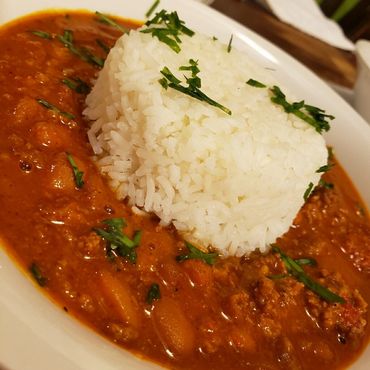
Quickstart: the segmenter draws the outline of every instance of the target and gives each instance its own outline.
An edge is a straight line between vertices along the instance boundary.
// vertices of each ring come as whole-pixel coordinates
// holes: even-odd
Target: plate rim
[[[4,336],[11,335],[10,331],[0,331],[0,366],[6,367],[10,370],[24,370],[26,363],[30,368],[47,369],[53,363],[55,369],[101,369],[103,364],[105,369],[117,369],[122,367],[123,360],[127,362],[126,366],[131,366],[136,369],[152,369],[157,367],[153,363],[140,360],[129,352],[118,348],[100,335],[93,335],[94,331],[79,322],[76,318],[72,320],[56,306],[52,299],[38,289],[24,272],[20,271],[13,259],[0,248],[0,304],[0,327],[6,325],[6,320],[11,320],[28,301],[34,302],[37,308],[30,308],[31,313],[35,315],[33,323],[28,323],[18,318],[20,326],[24,325],[32,334],[33,341],[28,353],[31,358],[39,350],[38,345],[44,341],[47,346],[50,332],[71,342],[66,349],[71,350],[77,360],[72,360],[65,351],[59,352],[60,361],[66,360],[65,364],[51,362],[44,362],[34,365],[20,358],[11,358],[5,352],[13,343],[5,343],[9,340]],[[203,16],[208,18],[207,22],[212,19],[229,30],[236,33],[233,40],[243,49],[242,44],[246,42],[249,48],[254,44],[259,47],[273,55],[279,62],[287,63],[310,79],[303,90],[320,87],[322,93],[326,94],[335,101],[328,106],[340,105],[339,113],[342,119],[352,120],[356,123],[351,122],[352,128],[356,130],[356,135],[364,135],[364,143],[368,143],[370,149],[370,127],[355,110],[324,81],[300,62],[278,47],[238,22],[215,10],[195,1],[167,0],[162,0],[161,4],[170,4],[169,8],[179,9],[180,17],[183,10],[187,15],[193,12],[197,13],[197,19]],[[80,356],[86,356],[86,352],[80,350],[75,347],[81,344],[86,345],[92,340],[97,351],[92,353],[93,359],[86,362],[81,367]],[[80,4],[101,4],[93,8],[104,11],[109,8],[111,3],[118,3],[118,0],[107,0],[103,5],[97,0],[82,0],[75,9],[87,9]],[[43,336],[34,333],[36,325],[46,321],[48,326],[47,330],[42,331]],[[142,0],[135,2],[134,7],[140,4],[140,9],[147,9],[152,4],[152,0]],[[0,4],[0,11],[3,5],[10,2],[18,5],[26,3],[21,0],[3,0]],[[55,0],[38,0],[36,3],[43,7],[59,1]],[[17,292],[11,291],[14,286],[18,287],[21,291],[27,290],[27,294],[22,297]],[[356,370],[366,369],[359,363],[364,354],[360,358],[351,369]],[[95,355],[105,354],[111,359],[106,362],[102,362]],[[75,6],[73,0],[66,0],[64,4],[71,8]],[[342,164],[348,162],[341,153],[338,158]],[[370,194],[365,194],[368,207],[370,203]],[[77,341],[74,335],[74,330],[81,336]],[[28,13],[27,7],[23,7],[21,12]],[[297,82],[295,76],[291,82]],[[369,352],[367,357],[370,361],[370,352]],[[61,322],[64,327],[58,327]],[[37,313],[41,306],[41,313]],[[222,30],[224,37],[226,31]],[[13,277],[14,281],[8,278]]]

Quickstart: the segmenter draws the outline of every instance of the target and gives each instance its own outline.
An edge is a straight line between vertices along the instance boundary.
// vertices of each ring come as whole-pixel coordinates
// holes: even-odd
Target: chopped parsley
[[[85,61],[95,66],[102,67],[104,66],[104,59],[101,58],[91,53],[87,48],[83,47],[77,47],[74,43],[74,38],[72,30],[64,30],[63,35],[57,35],[56,38],[67,48],[68,48],[71,53],[74,54],[84,61]],[[39,37],[50,40],[54,38],[52,36],[50,33],[38,30],[33,31],[29,31],[33,34]],[[99,41],[98,45],[106,52],[106,45],[103,46],[103,42]]]
[[[317,261],[315,259],[311,258],[298,258],[293,260],[301,266],[307,265],[312,266],[317,266]]]
[[[107,256],[111,258],[115,258],[117,256],[125,257],[132,263],[136,263],[137,254],[136,253],[136,249],[140,243],[141,239],[141,231],[136,231],[134,234],[133,239],[131,239],[121,231],[126,225],[126,221],[122,218],[113,218],[111,219],[103,220],[102,223],[108,227],[106,229],[98,228],[93,228],[94,232],[107,241]]]
[[[210,265],[214,264],[219,255],[216,253],[206,253],[197,248],[190,243],[185,241],[186,246],[190,253],[179,255],[176,258],[177,261],[180,262],[190,259],[198,259]]]
[[[42,106],[52,111],[57,114],[61,115],[71,120],[75,118],[75,117],[73,114],[63,111],[54,105],[43,99],[36,99],[37,102]]]
[[[335,163],[333,161],[334,157],[333,156],[333,151],[332,147],[327,147],[328,156],[327,160],[327,164],[322,166],[317,170],[316,169],[316,173],[324,173],[329,171],[333,166],[334,168]]]
[[[66,48],[68,48],[71,53],[77,56],[84,61],[89,63],[100,68],[104,66],[104,59],[101,58],[93,54],[87,49],[83,47],[79,47],[75,46],[74,41],[73,31],[69,30],[64,30],[64,31],[63,35],[58,35],[57,38]]]
[[[307,265],[308,266],[317,266],[317,262],[315,259],[311,258],[297,258],[299,259],[294,259],[295,262],[301,266]],[[285,278],[289,276],[288,274],[283,273],[281,274],[270,275],[266,277],[273,280],[277,280]]]
[[[107,45],[101,40],[99,39],[97,39],[95,40],[98,46],[107,54],[109,53],[111,48]]]
[[[146,302],[151,305],[152,304],[154,300],[156,300],[160,299],[161,295],[160,292],[160,288],[158,284],[154,283],[150,286],[150,287],[147,294]]]
[[[280,250],[279,246],[273,245],[272,250],[273,252],[278,254],[282,260],[289,274],[305,285],[309,289],[320,297],[328,302],[335,303],[344,303],[345,301],[342,297],[332,292],[332,291],[318,283],[309,277],[304,271],[300,264]]]
[[[307,200],[313,191],[314,189],[314,185],[311,181],[303,195],[304,201],[308,201]],[[332,189],[334,188],[334,184],[332,183],[330,183],[322,179],[321,178],[317,186],[326,189]]]
[[[324,173],[329,171],[333,166],[333,164],[328,164],[323,166],[321,166],[317,171],[316,169],[316,173]]]
[[[275,274],[267,276],[269,279],[274,280],[279,280],[285,278],[289,276],[288,274]]]
[[[319,186],[324,188],[327,189],[332,189],[334,188],[334,184],[332,183],[326,182],[325,180],[321,179],[320,180],[318,186],[319,184]]]
[[[192,84],[197,87],[201,87],[201,81],[199,77],[197,75],[200,71],[198,67],[198,61],[196,61],[192,59],[189,60],[189,65],[187,66],[181,66],[180,65],[179,70],[184,71],[191,71],[192,75],[191,79],[190,77],[189,79],[191,84]],[[176,81],[180,82],[179,80]]]
[[[282,106],[285,112],[293,114],[299,118],[303,120],[315,128],[316,131],[321,134],[324,131],[328,131],[330,128],[329,120],[333,120],[335,117],[331,115],[326,114],[324,109],[319,108],[311,105],[305,104],[304,100],[297,102],[289,103],[286,99],[285,95],[277,85],[276,85],[269,89],[272,94],[271,101],[278,105]],[[255,87],[262,88],[267,87],[267,86],[253,79],[248,79],[247,84]]]
[[[365,208],[361,205],[363,204],[357,203],[356,206],[357,210],[356,213],[361,216],[365,216],[366,214]]]
[[[300,118],[315,128],[318,133],[321,133],[330,129],[329,120],[333,120],[335,117],[331,115],[325,114],[325,111],[319,108],[309,105],[305,104],[303,100],[299,102],[289,103],[286,99],[285,95],[278,86],[273,86],[270,90],[272,93],[271,101],[277,104],[282,106],[285,112],[293,114]]]
[[[51,40],[52,38],[51,34],[47,32],[38,30],[34,30],[29,32],[33,33],[32,34],[41,38]]]
[[[64,78],[62,81],[62,83],[69,87],[71,89],[75,91],[80,94],[87,94],[90,92],[91,88],[88,84],[79,78]]]
[[[145,15],[146,18],[149,18],[153,13],[158,6],[160,2],[160,0],[155,0],[154,2],[148,10]]]
[[[83,177],[84,173],[85,172],[80,171],[77,166],[71,154],[70,153],[66,153],[68,161],[70,164],[72,168],[76,185],[79,189],[83,187],[84,183]]]
[[[32,263],[30,267],[29,266],[29,270],[31,273],[36,282],[42,287],[46,286],[47,280],[42,274],[40,270],[40,269],[36,263]]]
[[[229,42],[227,48],[227,52],[230,53],[232,48],[233,34],[231,34],[231,36],[229,40]]]
[[[303,196],[305,202],[309,197],[310,195],[311,194],[314,187],[314,184],[311,182],[310,182]]]
[[[265,88],[268,87],[264,84],[258,81],[251,78],[246,82],[246,83],[251,86],[259,88]]]
[[[99,23],[100,22],[106,24],[115,28],[119,30],[124,33],[128,33],[129,30],[121,25],[119,24],[111,18],[106,15],[96,11],[95,14],[97,15]]]
[[[153,37],[157,37],[159,41],[160,41],[168,45],[171,49],[177,53],[179,53],[181,49],[180,47],[181,39],[178,37],[183,34],[191,37],[194,35],[194,31],[191,30],[185,26],[185,22],[179,19],[178,15],[176,11],[169,13],[165,10],[160,10],[152,19],[147,21],[145,24],[148,28],[143,29],[139,32],[146,33],[151,33]],[[153,26],[155,27],[148,27]]]
[[[182,85],[180,80],[176,78],[170,70],[165,66],[160,72],[164,77],[158,81],[166,90],[169,87],[183,93],[196,99],[207,103],[220,109],[230,116],[232,114],[231,110],[225,107],[219,103],[210,98],[200,90],[201,84],[201,79],[197,75],[200,71],[198,67],[198,62],[191,59],[189,61],[189,66],[181,66],[178,70],[187,71],[191,71],[191,77],[185,77],[187,86]]]

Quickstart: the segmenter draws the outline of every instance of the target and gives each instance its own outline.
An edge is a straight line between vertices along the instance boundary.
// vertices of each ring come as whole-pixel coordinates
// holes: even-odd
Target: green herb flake
[[[231,34],[227,48],[227,52],[230,53],[232,49],[233,34]]]
[[[168,82],[167,82],[166,78],[161,78],[163,79],[159,79],[158,81],[161,85],[163,88],[167,90],[168,86]]]
[[[191,30],[185,26],[185,22],[179,19],[177,12],[173,12],[169,13],[165,10],[160,10],[152,19],[148,20],[145,24],[148,28],[143,29],[139,32],[146,33],[151,33],[153,37],[157,37],[159,41],[160,41],[168,45],[171,49],[177,53],[181,51],[180,45],[182,40],[178,37],[183,34],[191,37],[194,35],[194,31]],[[156,27],[148,27],[153,25]]]
[[[99,23],[100,22],[106,24],[115,28],[124,33],[128,33],[129,31],[128,29],[119,24],[111,18],[108,16],[104,14],[97,11],[94,13],[97,15]]]
[[[179,47],[179,42],[182,42],[177,38],[177,36],[175,40],[171,38],[174,34],[174,33],[162,28],[151,28],[149,29],[145,29],[140,31],[140,32],[145,33],[151,33],[153,37],[157,37],[159,41],[160,41],[168,45],[171,49],[177,53],[181,51],[180,45]]]
[[[303,101],[291,103],[287,102],[285,94],[282,92],[278,86],[274,86],[269,90],[272,94],[271,101],[278,105],[282,106],[285,112],[293,114],[299,118],[303,120],[315,128],[316,131],[321,134],[323,131],[327,131],[330,129],[329,120],[333,120],[335,117],[331,115],[325,114],[325,111],[321,109],[307,104]]]
[[[126,221],[122,218],[113,218],[111,219],[103,220],[102,223],[107,227],[106,229],[98,228],[93,228],[93,231],[107,242],[107,253],[108,257],[116,256],[120,256],[128,259],[132,263],[136,263],[137,254],[136,253],[136,248],[140,245],[142,235],[141,231],[136,231],[134,234],[133,239],[131,239],[121,231],[126,225]]]
[[[191,77],[185,77],[187,86],[182,85],[180,80],[174,76],[172,72],[166,67],[165,67],[160,71],[164,78],[160,79],[159,82],[166,90],[169,87],[201,101],[205,102],[210,105],[216,107],[220,109],[227,114],[230,115],[232,114],[231,110],[210,98],[200,90],[201,84],[201,80],[197,75],[200,71],[198,67],[198,62],[190,58],[188,66],[181,66],[178,70],[187,71],[191,71]]]
[[[213,265],[218,257],[219,255],[216,253],[206,253],[197,248],[190,243],[185,241],[186,246],[189,251],[189,253],[177,256],[176,259],[179,263],[180,262],[190,259],[197,259],[201,260],[209,265]]]
[[[150,287],[147,294],[146,302],[151,305],[155,299],[156,300],[157,300],[161,298],[160,289],[159,285],[155,283],[153,283]]]
[[[38,30],[32,30],[34,31],[30,31],[30,33],[41,38],[51,40],[52,38],[51,34],[47,32]]]
[[[219,39],[217,37],[213,36],[212,39],[213,41],[217,41]]]
[[[152,17],[151,16],[160,3],[160,0],[155,0],[154,2],[148,10],[145,15],[146,18]]]
[[[69,87],[70,89],[75,91],[80,94],[87,94],[90,92],[91,88],[88,84],[79,78],[66,78],[62,80],[62,83]]]
[[[304,191],[303,199],[304,197],[304,202],[305,200],[306,202],[309,197],[314,187],[314,184],[311,182],[310,182],[305,192]]]
[[[175,77],[172,73],[168,68],[169,67],[164,67],[161,71],[161,73],[169,82],[177,85],[180,84],[181,81]],[[185,67],[181,67],[179,68],[183,68]]]
[[[311,258],[297,258],[299,259],[294,259],[294,260],[298,265],[303,266],[317,266],[317,262],[315,259]],[[278,274],[268,275],[267,277],[272,280],[279,280],[288,277],[289,275],[285,273],[280,273],[282,274]]]
[[[317,171],[316,169],[316,173],[324,173],[329,171],[333,166],[333,164],[328,164],[323,166],[321,166]]]
[[[283,279],[289,276],[288,274],[272,274],[274,275],[269,275],[266,277],[272,280],[278,280]]]
[[[326,189],[332,189],[334,188],[334,184],[332,183],[326,182],[325,180],[321,179],[320,180],[318,185],[323,188]]]
[[[54,105],[43,99],[36,99],[36,100],[39,104],[45,108],[50,110],[59,115],[61,115],[69,119],[73,120],[75,117],[73,114],[63,111]]]
[[[63,40],[67,43],[73,43],[74,39],[74,37],[73,32],[74,31],[66,29],[68,30],[64,30],[63,37],[62,35]]]
[[[293,259],[287,255],[277,246],[273,244],[272,250],[274,253],[278,253],[283,262],[290,275],[291,275],[306,286],[307,288],[316,294],[321,298],[331,303],[345,303],[345,300],[340,296],[332,292],[332,291],[318,283],[312,279],[307,275],[299,264]]]
[[[77,166],[71,154],[70,153],[66,153],[68,161],[70,164],[72,168],[74,176],[76,186],[80,189],[81,188],[84,186],[84,182],[83,178],[84,172],[80,171]]]
[[[315,259],[311,258],[301,258],[297,259],[294,259],[295,262],[301,266],[307,265],[310,266],[317,266],[317,261]]]
[[[251,78],[246,82],[246,83],[251,86],[259,88],[265,88],[268,87],[264,84],[258,81]]]
[[[104,66],[104,59],[101,58],[93,54],[87,49],[83,47],[79,47],[75,46],[74,42],[73,31],[69,30],[65,30],[63,34],[64,35],[58,35],[57,38],[71,53],[77,56],[82,60],[100,68]]]
[[[363,217],[367,214],[366,213],[364,206],[360,203],[356,203],[356,209],[357,207],[356,214],[362,217]]]
[[[95,40],[98,46],[107,54],[109,53],[111,48],[107,45],[101,40],[99,39],[97,39]]]
[[[30,267],[29,266],[29,271],[30,271],[32,275],[35,280],[39,285],[39,286],[43,287],[46,285],[47,281],[47,280],[42,274],[40,270],[40,269],[36,263],[32,263]]]

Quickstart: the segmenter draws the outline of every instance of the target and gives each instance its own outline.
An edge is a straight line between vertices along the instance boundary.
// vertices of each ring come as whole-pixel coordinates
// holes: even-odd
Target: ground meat
[[[358,291],[350,289],[338,273],[333,274],[329,274],[324,270],[319,282],[341,296],[345,299],[345,303],[329,303],[319,297],[311,291],[306,291],[307,308],[311,316],[322,329],[333,331],[347,338],[356,337],[360,337],[364,335],[367,322],[366,316],[367,310],[367,304]]]
[[[285,370],[342,369],[355,359],[365,346],[369,336],[367,325],[368,308],[363,298],[370,302],[369,274],[370,258],[370,229],[368,217],[360,199],[338,163],[322,178],[334,184],[333,188],[317,187],[299,212],[293,225],[288,232],[276,241],[281,250],[292,258],[316,258],[317,266],[302,266],[307,275],[346,299],[344,304],[327,303],[289,273],[279,254],[254,252],[248,256],[220,258],[211,266],[199,260],[176,261],[177,256],[188,252],[181,237],[173,227],[163,227],[153,217],[139,217],[126,202],[119,202],[90,158],[93,154],[85,133],[91,125],[83,120],[85,95],[72,90],[60,81],[64,78],[80,78],[89,83],[95,79],[99,69],[76,56],[57,39],[66,30],[72,30],[76,46],[84,48],[96,56],[107,57],[97,43],[97,38],[112,47],[121,33],[115,28],[97,21],[96,15],[70,13],[66,15],[49,13],[9,24],[0,35],[0,95],[3,99],[0,111],[0,172],[5,175],[0,178],[0,235],[26,272],[34,263],[48,282],[43,288],[67,311],[123,347],[172,369],[252,370]],[[105,227],[102,220],[112,217],[124,217],[128,226],[121,230],[131,239],[136,229],[143,231],[135,263],[123,257],[106,258],[107,242],[93,232],[92,227]],[[84,188],[77,188],[71,166],[66,157],[66,152],[70,152],[84,176]],[[75,116],[72,120],[55,110],[47,109],[36,101],[41,97],[58,108]],[[148,291],[154,284],[159,286],[160,296],[152,302],[148,302]],[[53,35],[53,40],[41,39],[28,31],[41,29]],[[332,273],[340,270],[341,276]]]
[[[327,343],[323,341],[318,340],[312,341],[312,339],[305,338],[300,342],[300,346],[305,356],[319,356],[324,362],[328,363],[333,360],[334,356],[334,355]]]
[[[261,278],[255,282],[252,292],[254,300],[259,310],[263,312],[273,313],[276,307],[281,306],[281,297],[279,293],[276,288],[276,284],[270,279],[266,278]]]
[[[256,341],[254,337],[254,331],[252,325],[244,325],[240,326],[236,326],[232,327],[228,334],[227,341],[232,348],[238,352],[252,352],[256,350],[257,345]]]
[[[223,311],[228,317],[236,319],[244,319],[250,316],[251,312],[254,310],[255,304],[250,298],[248,292],[241,290],[227,297],[226,301],[223,307],[224,307]]]
[[[105,253],[105,244],[101,237],[94,232],[91,232],[86,235],[80,237],[77,243],[77,249],[81,254],[84,258],[89,260],[95,258],[102,257]]]
[[[214,320],[205,318],[207,319],[203,320],[198,330],[198,345],[202,353],[209,354],[215,353],[221,347],[225,344],[222,338],[219,334],[219,323]]]
[[[135,340],[138,336],[138,331],[133,328],[129,326],[122,325],[121,323],[111,322],[106,326],[106,330],[112,337],[115,342],[122,343],[126,343]]]
[[[300,363],[295,354],[294,346],[290,340],[285,336],[281,336],[276,342],[277,360],[278,362],[284,370],[301,370],[302,368]]]
[[[367,225],[362,225],[355,230],[351,230],[346,234],[346,238],[344,243],[340,247],[345,253],[349,255],[353,262],[356,268],[369,274],[370,274],[370,239],[368,235],[370,234],[370,227]],[[362,247],[360,250],[357,245],[361,245]]]

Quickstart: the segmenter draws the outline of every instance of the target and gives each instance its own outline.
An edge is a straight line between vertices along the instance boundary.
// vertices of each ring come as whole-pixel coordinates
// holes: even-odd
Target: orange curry
[[[108,52],[123,31],[98,21],[95,15],[81,12],[39,14],[27,17],[7,25],[0,30],[0,173],[0,235],[7,250],[23,268],[27,270],[67,314],[76,317],[115,343],[139,355],[173,369],[342,369],[354,361],[365,347],[369,338],[370,266],[370,225],[368,216],[353,186],[337,162],[323,177],[326,185],[317,187],[301,210],[289,232],[277,241],[277,245],[290,257],[316,261],[302,267],[306,275],[343,298],[343,303],[326,301],[289,272],[279,253],[262,254],[257,251],[247,257],[218,259],[213,265],[197,258],[180,261],[175,257],[188,253],[187,247],[173,228],[161,228],[156,217],[135,215],[124,202],[119,202],[94,164],[86,133],[89,126],[82,115],[86,95]],[[116,255],[96,229],[107,230],[102,220],[124,218],[127,225],[121,230],[132,240],[136,230],[142,230],[135,260]],[[83,185],[76,184],[76,168],[83,173]],[[134,27],[138,25],[119,21],[125,27]]]

